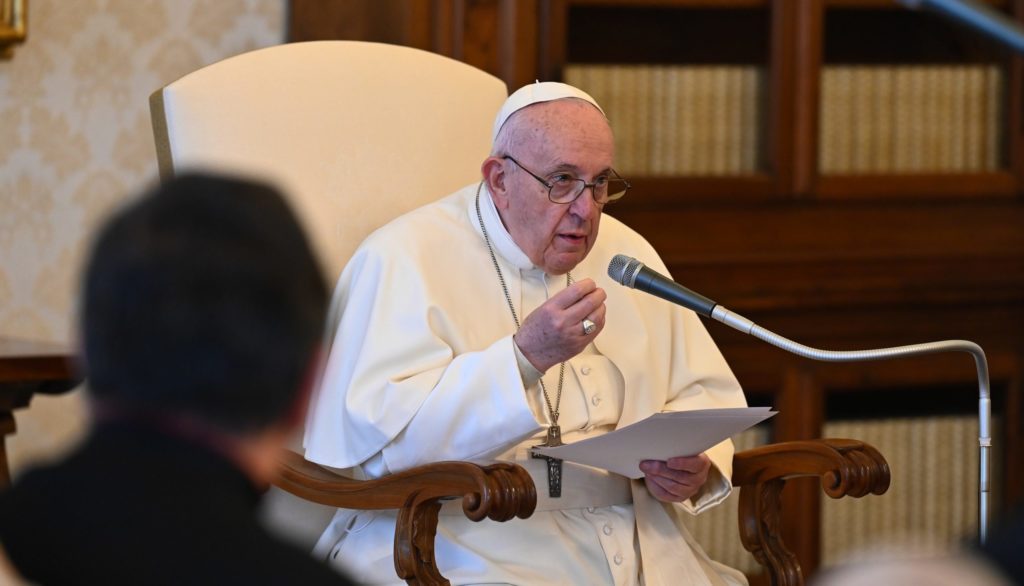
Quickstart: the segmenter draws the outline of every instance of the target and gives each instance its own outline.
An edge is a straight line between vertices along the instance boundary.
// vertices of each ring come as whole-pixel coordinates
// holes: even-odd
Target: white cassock
[[[727,440],[708,451],[714,467],[702,492],[683,504],[664,504],[651,497],[643,482],[566,462],[561,498],[548,498],[545,462],[529,458],[528,448],[542,442],[550,419],[538,384],[524,384],[511,338],[516,328],[481,231],[474,202],[478,187],[475,183],[439,201],[402,216],[370,235],[355,253],[339,280],[336,298],[343,308],[323,378],[314,400],[305,437],[306,459],[370,478],[439,460],[513,461],[528,468],[538,487],[538,511],[527,520],[471,522],[458,507],[441,509],[436,546],[438,569],[454,584],[603,584],[655,586],[746,583],[742,574],[709,560],[678,520],[681,514],[696,514],[722,501],[729,494],[733,445]],[[654,249],[639,235],[607,214],[602,219],[599,236],[587,258],[570,272],[576,281],[591,277],[607,294],[606,327],[586,350],[566,363],[559,421],[566,444],[628,425],[659,411],[746,406],[741,388],[695,313],[614,283],[605,272],[614,254],[633,256],[659,272],[668,273]],[[397,583],[392,556],[396,513],[340,510],[324,534],[316,550],[363,583]],[[520,320],[567,284],[564,276],[548,276],[533,265],[504,228],[485,187],[480,190],[480,211]],[[543,375],[552,402],[556,399],[558,366]]]

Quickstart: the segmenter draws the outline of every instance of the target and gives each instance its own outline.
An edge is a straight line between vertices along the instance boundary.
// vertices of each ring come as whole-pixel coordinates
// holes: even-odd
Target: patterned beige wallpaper
[[[94,227],[112,205],[156,180],[156,165],[148,112],[148,96],[159,87],[199,67],[239,53],[283,42],[286,0],[29,0],[29,36],[26,43],[15,47],[13,60],[0,61],[0,334],[66,342],[70,340],[79,265]],[[30,409],[16,414],[19,430],[7,447],[15,472],[26,462],[61,449],[83,429],[82,398],[76,393],[58,399],[36,398]]]

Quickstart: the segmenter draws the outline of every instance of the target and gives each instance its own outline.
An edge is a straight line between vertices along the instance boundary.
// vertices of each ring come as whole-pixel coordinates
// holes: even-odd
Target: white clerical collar
[[[515,242],[505,227],[495,206],[490,193],[485,183],[481,183],[479,194],[482,220],[486,228],[496,254],[504,258],[521,271],[539,270]]]

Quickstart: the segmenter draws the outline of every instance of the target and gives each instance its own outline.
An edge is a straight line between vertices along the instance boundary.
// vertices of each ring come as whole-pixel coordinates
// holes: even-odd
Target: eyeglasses
[[[596,178],[593,183],[587,183],[583,180],[565,172],[558,172],[553,174],[546,180],[526,168],[511,156],[506,155],[502,158],[510,160],[542,184],[548,188],[548,197],[551,202],[559,204],[569,204],[576,200],[589,186],[592,190],[593,198],[599,204],[605,204],[622,198],[631,186],[629,182],[620,177],[614,170],[610,170],[612,176],[603,176]]]

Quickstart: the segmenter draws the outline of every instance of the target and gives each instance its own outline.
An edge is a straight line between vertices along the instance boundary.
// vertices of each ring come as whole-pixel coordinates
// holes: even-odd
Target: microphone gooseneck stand
[[[981,543],[985,542],[987,531],[989,484],[989,450],[991,443],[989,432],[990,406],[988,369],[984,354],[979,346],[971,342],[960,340],[859,352],[827,352],[806,347],[777,336],[751,323],[752,329],[748,333],[776,345],[762,335],[773,336],[782,344],[792,346],[785,349],[803,356],[821,360],[843,361],[847,359],[836,355],[863,355],[863,358],[850,358],[849,360],[876,360],[900,356],[950,351],[968,351],[975,359],[979,382],[979,430],[980,464],[979,530]],[[897,0],[909,8],[929,10],[978,32],[1024,55],[1024,30],[1019,23],[986,5],[972,0]],[[745,319],[723,309],[723,319],[736,320],[737,325],[728,324],[738,329]],[[816,355],[826,356],[819,359]]]
[[[973,341],[951,340],[866,350],[842,351],[821,350],[798,343],[770,331],[644,266],[639,260],[623,255],[616,255],[609,265],[608,274],[613,280],[627,287],[639,289],[690,309],[701,315],[715,320],[793,354],[817,361],[836,362],[879,361],[912,356],[958,351],[971,354],[975,361],[979,390],[979,540],[984,544],[988,531],[990,480],[990,449],[992,445],[990,426],[991,410],[988,364],[983,349]]]
[[[720,305],[716,305],[708,317],[793,354],[814,360],[828,362],[848,362],[888,360],[904,357],[957,351],[969,353],[974,359],[977,373],[979,392],[978,414],[979,430],[979,538],[982,543],[986,541],[989,510],[990,479],[989,475],[990,465],[989,461],[992,442],[990,430],[991,408],[988,367],[984,351],[976,343],[964,340],[949,340],[876,349],[845,351],[822,350],[798,343],[770,331]]]

